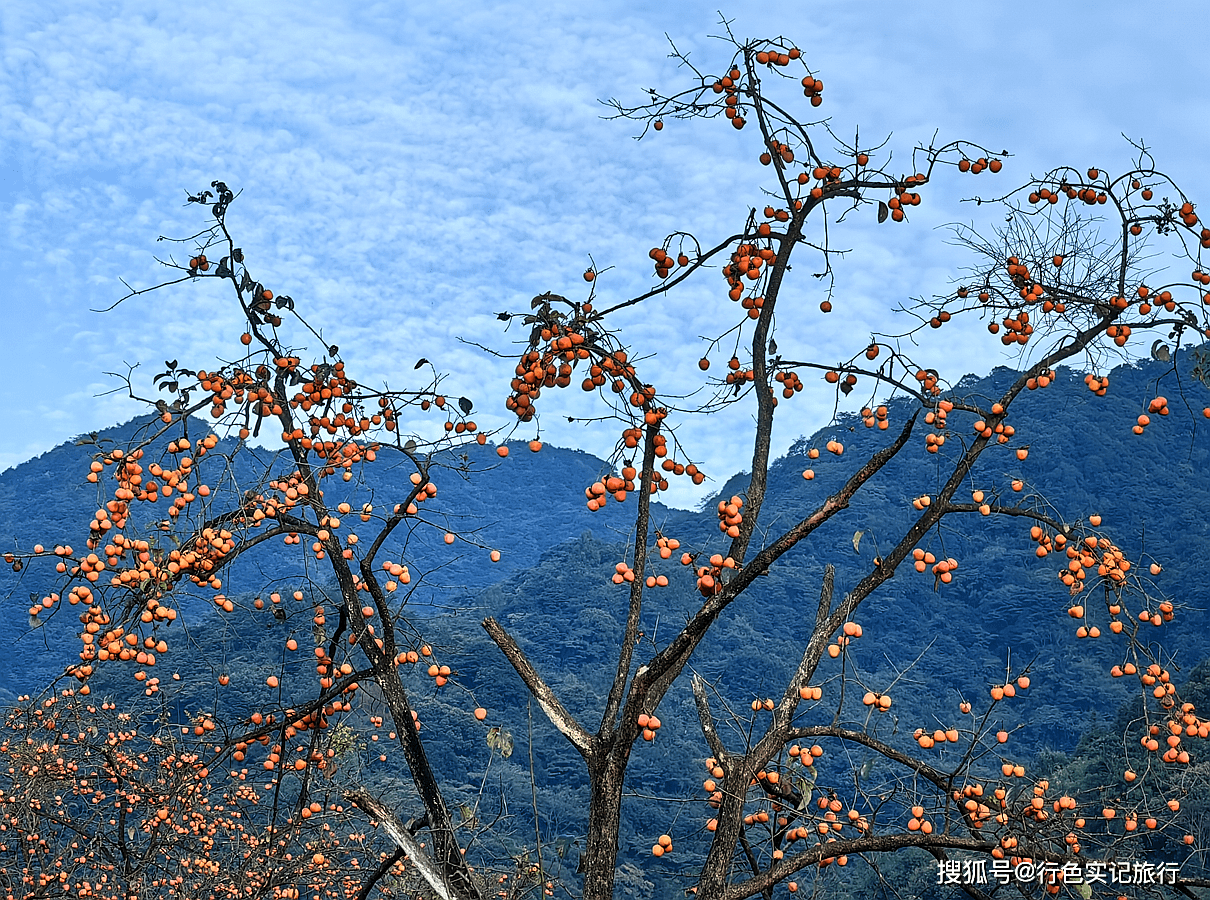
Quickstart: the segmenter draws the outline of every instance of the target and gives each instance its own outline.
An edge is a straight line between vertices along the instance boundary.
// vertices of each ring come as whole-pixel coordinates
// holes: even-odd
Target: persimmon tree
[[[123,749],[138,733],[106,730],[99,755],[86,735],[71,727],[59,736],[60,714],[26,706],[13,716],[18,737],[28,733],[30,714],[55,724],[47,743],[28,755],[5,799],[59,825],[60,853],[98,844],[101,869],[115,868],[117,891],[188,889],[187,896],[241,896],[246,887],[287,897],[300,888],[356,896],[378,887],[408,853],[415,875],[444,897],[480,897],[425,748],[400,670],[423,665],[436,685],[444,685],[451,669],[431,662],[432,649],[400,626],[411,573],[406,565],[387,556],[428,520],[422,504],[436,495],[432,453],[477,438],[467,397],[448,405],[433,380],[420,391],[369,390],[347,376],[336,346],[324,346],[322,360],[306,366],[290,351],[284,319],[289,316],[314,338],[291,300],[254,281],[225,223],[233,192],[218,181],[188,200],[208,207],[214,220],[187,263],[168,262],[183,282],[212,276],[231,285],[244,318],[240,360],[212,371],[188,369],[173,361],[153,380],[161,395],[145,398],[158,415],[130,447],[99,446],[87,478],[109,494],[87,527],[86,549],[34,547],[33,560],[54,560],[66,583],[29,609],[33,622],[72,607],[82,623],[80,661],[66,673],[83,684],[57,698],[76,719],[96,712],[85,705],[97,666],[128,664],[150,699],[162,691],[154,666],[169,649],[168,634],[190,589],[206,592],[219,613],[236,614],[235,602],[223,593],[222,574],[247,554],[266,551],[274,539],[328,567],[336,599],[326,607],[323,589],[306,596],[316,674],[304,697],[284,686],[285,674],[267,675],[260,708],[233,723],[200,713],[174,736],[166,756],[163,736]],[[418,841],[377,799],[354,787],[334,802],[329,786],[312,782],[334,767],[351,740],[332,731],[360,686],[372,682],[392,724],[390,734],[413,781],[428,841]],[[218,762],[240,765],[259,750],[271,809],[263,835],[227,834],[228,858],[215,846],[215,821],[199,811],[210,791],[202,782]],[[383,435],[412,470],[407,493],[390,506],[327,504],[323,486],[373,462],[384,447],[372,434]],[[90,770],[72,793],[98,804],[115,793],[98,782],[117,781],[120,815],[92,829],[63,824],[79,818],[60,805],[32,802],[48,774],[38,755],[57,754],[64,771]],[[397,847],[363,869],[326,824],[315,839],[316,814],[344,816],[354,806],[385,825]],[[438,410],[446,421],[431,443],[399,436],[396,422],[407,406]],[[166,861],[165,831],[200,827],[211,853]],[[204,412],[238,436],[239,448],[216,457],[217,433],[191,438],[190,416]],[[161,774],[153,790],[126,774],[141,767],[179,769],[185,760],[191,771],[169,783],[186,796],[169,797]],[[259,434],[266,420],[279,430],[284,458],[260,458],[242,442]],[[248,603],[282,621],[302,615],[275,591]],[[220,811],[240,799],[257,800],[241,767]],[[364,546],[341,518],[351,514],[375,530]],[[40,885],[49,875],[21,866],[24,883]],[[182,882],[179,868],[196,864],[205,879]],[[232,475],[250,459],[252,482],[234,484]],[[16,756],[31,752],[27,741],[1,745]],[[329,866],[324,851],[342,848],[339,867]],[[248,847],[264,848],[266,865],[259,869]],[[145,504],[158,513],[154,523],[136,512]],[[346,870],[351,863],[362,875],[350,885]],[[220,689],[232,680],[227,672],[215,676]],[[298,640],[290,636],[285,651],[299,652]],[[56,858],[51,881],[65,871]],[[95,884],[86,873],[79,889]]]
[[[689,71],[687,87],[615,113],[659,133],[671,122],[740,130],[746,154],[768,170],[767,194],[731,233],[702,240],[682,230],[652,248],[653,285],[636,296],[612,296],[605,274],[589,268],[583,296],[543,293],[516,316],[528,330],[505,403],[526,438],[557,387],[593,392],[621,429],[601,478],[584,489],[589,509],[625,502],[634,508],[629,548],[612,577],[627,607],[610,689],[588,724],[497,619],[482,624],[551,723],[583,758],[589,781],[582,896],[613,897],[627,772],[635,754],[659,737],[659,706],[675,686],[691,680],[705,759],[695,832],[705,836],[701,858],[681,862],[699,898],[737,898],[801,888],[856,860],[915,846],[936,855],[1061,867],[1159,835],[1181,847],[1193,840],[1178,797],[1134,790],[1135,769],[1188,770],[1210,733],[1210,720],[1177,693],[1169,666],[1142,632],[1174,620],[1176,605],[1158,592],[1160,564],[1131,559],[1096,515],[1026,490],[1036,456],[1012,422],[1064,364],[1088,368],[1089,403],[1109,392],[1107,365],[1149,337],[1174,386],[1205,375],[1182,346],[1200,344],[1208,332],[1210,233],[1178,186],[1142,150],[1125,173],[1061,167],[987,198],[1006,209],[1007,225],[992,232],[958,231],[975,258],[964,278],[917,305],[833,360],[801,358],[785,334],[776,339],[778,315],[809,313],[790,261],[808,260],[829,279],[844,278],[829,241],[847,219],[867,212],[888,228],[904,227],[925,195],[961,196],[970,178],[1001,173],[1006,157],[964,140],[913,148],[909,172],[892,166],[887,148],[842,141],[814,112],[824,101],[824,85],[798,48],[782,39],[739,42],[722,74]],[[9,869],[29,895],[53,881],[105,896],[178,887],[189,870],[189,896],[243,896],[248,877],[259,894],[387,895],[404,883],[459,900],[528,889],[556,891],[543,870],[472,872],[410,700],[415,683],[445,685],[451,677],[404,614],[408,537],[445,524],[426,514],[444,450],[489,439],[469,418],[472,401],[445,402],[436,375],[413,389],[372,389],[357,381],[293,300],[256,280],[226,221],[233,192],[220,182],[192,197],[214,216],[166,285],[217,278],[229,287],[244,323],[236,360],[198,371],[171,362],[152,388],[129,376],[130,395],[155,407],[158,416],[130,447],[99,447],[89,478],[105,493],[79,553],[65,544],[11,556],[13,565],[54,563],[63,583],[29,610],[32,617],[80,614],[82,657],[68,674],[80,684],[17,710],[1,747],[11,758],[5,825],[25,842]],[[946,553],[946,535],[989,516],[1017,522],[1077,627],[1075,637],[1118,642],[1122,663],[1112,674],[1138,679],[1148,719],[1137,766],[1120,774],[1120,806],[1091,808],[1035,777],[1009,750],[1000,710],[1029,696],[1029,666],[987,673],[989,690],[903,735],[887,722],[898,687],[876,681],[851,660],[868,598],[918,576],[939,591],[980,562]],[[309,586],[252,605],[313,621],[314,679],[269,675],[260,707],[235,717],[208,714],[120,760],[121,728],[93,734],[90,686],[102,669],[128,670],[156,694],[156,662],[170,653],[192,591],[236,623],[245,610],[223,591],[222,574],[243,558],[284,552],[307,562]],[[915,514],[900,534],[884,534],[861,576],[840,585],[831,565],[822,572],[798,663],[772,697],[736,698],[685,672],[712,627],[739,604],[760,602],[760,578],[811,542],[914,445],[937,461],[900,486]],[[751,473],[743,490],[717,503],[717,541],[694,547],[658,529],[651,504],[674,477],[705,481],[677,424],[737,403],[751,411]],[[811,512],[787,526],[767,504],[774,421],[792,413],[805,378],[818,378],[884,438],[876,451],[839,475],[843,443],[810,449]],[[628,346],[614,323],[640,304],[673,303],[691,278],[717,284],[719,334],[706,339],[700,368],[710,399],[694,408],[659,388],[647,347]],[[414,782],[416,810],[392,809],[355,782],[323,800],[314,798],[340,752],[332,739],[357,692],[372,688],[387,712],[399,755]],[[1018,352],[1022,371],[999,397],[977,396],[950,382],[943,359],[916,358],[913,334],[975,317],[988,321],[989,341]],[[389,453],[412,471],[406,496],[327,500]],[[694,598],[681,628],[645,642],[643,615],[679,586]],[[1104,422],[1141,434],[1184,406],[1155,391],[1132,422]],[[54,775],[81,804],[115,801],[120,814],[74,828]],[[220,812],[256,797],[272,811],[262,836]],[[404,435],[398,423],[414,406],[441,416],[435,436]],[[750,702],[753,718],[742,740],[718,722],[719,710]],[[246,769],[234,768],[230,789],[206,781],[251,759],[270,780],[249,794]],[[188,437],[199,412],[237,441],[223,452],[216,436]],[[83,760],[121,787],[96,800]],[[653,833],[652,856],[677,858],[679,837]],[[1082,894],[1071,870],[1035,890]],[[353,815],[385,825],[368,852]],[[876,778],[848,763],[855,749],[878,760]],[[1145,269],[1160,247],[1183,269]],[[245,442],[259,435],[281,448],[270,457]],[[181,773],[127,782],[126,769]],[[1181,889],[1210,885],[1202,875],[1178,873]],[[829,293],[816,314],[845,314]]]

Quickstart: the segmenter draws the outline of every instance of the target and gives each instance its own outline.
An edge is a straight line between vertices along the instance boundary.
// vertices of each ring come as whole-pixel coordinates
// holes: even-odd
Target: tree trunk
[[[619,748],[615,745],[611,752],[603,755],[599,764],[589,763],[590,789],[590,805],[586,846],[581,861],[584,876],[582,900],[613,900],[620,822],[621,798],[625,772],[625,763],[630,747]]]
[[[396,673],[392,671],[377,680],[395,725],[415,785],[426,810],[429,831],[432,837],[431,855],[447,882],[448,888],[457,900],[478,900],[479,894],[471,877],[453,830],[452,821],[436,776],[432,769],[418,734],[406,693]]]

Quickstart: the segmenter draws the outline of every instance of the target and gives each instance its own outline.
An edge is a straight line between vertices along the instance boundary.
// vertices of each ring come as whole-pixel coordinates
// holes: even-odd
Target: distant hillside
[[[575,715],[595,730],[625,616],[625,591],[609,582],[616,562],[626,558],[632,500],[593,514],[585,508],[583,489],[606,470],[603,461],[583,452],[547,447],[537,454],[517,451],[501,462],[490,448],[479,448],[438,475],[439,495],[428,511],[458,532],[503,553],[495,566],[478,546],[442,544],[438,535],[419,531],[408,541],[408,562],[422,580],[414,599],[417,626],[457,674],[452,686],[435,691],[428,679],[416,679],[417,706],[439,752],[436,764],[453,779],[453,801],[475,797],[486,771],[482,727],[465,716],[465,687],[527,751],[531,714],[521,683],[478,626],[483,615],[494,615],[508,628]],[[1014,737],[1014,752],[1063,758],[1132,701],[1139,687],[1108,676],[1123,651],[1111,638],[1078,641],[1067,611],[1070,599],[1057,576],[1066,559],[1037,559],[1026,521],[971,516],[920,544],[961,563],[952,583],[935,590],[932,577],[906,568],[858,611],[866,635],[853,645],[850,666],[871,685],[896,683],[894,715],[905,743],[916,726],[934,727],[964,699],[984,700],[995,673],[1033,663],[1029,695],[996,711],[1021,729]],[[1174,408],[1181,403],[1158,363],[1115,368],[1107,398],[1092,397],[1078,374],[1062,368],[1053,386],[1020,397],[1010,417],[1020,439],[987,451],[969,486],[1005,500],[1047,498],[1052,514],[1074,524],[1093,510],[1103,517],[1102,527],[1137,565],[1163,564],[1155,585],[1178,603],[1176,620],[1146,637],[1173,654],[1181,681],[1210,651],[1209,593],[1200,572],[1210,539],[1210,424],[1182,410],[1135,436],[1129,428],[1146,397],[1165,392]],[[946,474],[944,464],[915,439],[845,510],[788,555],[721,619],[690,665],[712,683],[743,729],[750,699],[781,690],[800,655],[814,611],[824,564],[835,564],[837,596],[852,586],[909,526],[923,473]],[[93,448],[66,444],[0,476],[0,545],[7,549],[65,540],[77,542],[100,498],[83,480]],[[798,442],[773,468],[759,532],[771,538],[812,510],[911,414],[907,402],[891,402],[892,432],[868,430],[853,416]],[[6,572],[0,578],[7,606],[0,624],[0,700],[40,687],[72,658],[78,624],[63,614],[30,634],[25,613],[29,595],[53,589],[44,571]],[[664,725],[656,742],[636,748],[630,784],[639,796],[700,798],[702,744],[686,682],[670,693],[659,709]],[[570,868],[583,824],[585,776],[581,760],[534,710],[532,743],[546,839],[564,848]],[[226,622],[209,614],[191,633],[192,651],[171,663],[182,671],[255,673],[279,628],[302,629],[306,622],[275,623],[267,613],[245,612]],[[660,565],[672,584],[646,606],[639,664],[670,638],[698,601],[691,580],[674,559]],[[656,523],[688,551],[723,550],[711,500],[701,515],[656,506]],[[227,593],[240,596],[297,585],[300,573],[279,559],[264,557],[236,568],[225,577]],[[640,870],[650,862],[650,807],[637,799],[626,807],[625,857]],[[528,752],[509,759],[492,763],[493,792],[528,798]],[[384,497],[398,496],[408,471],[381,464],[369,468],[363,489]],[[989,398],[1000,395],[1015,373],[999,368],[983,379],[966,378],[954,393]],[[173,703],[182,711],[216,703],[206,678],[184,678]],[[1183,385],[1193,411],[1210,404],[1210,390],[1196,383]],[[227,702],[237,709],[256,678],[234,679]],[[846,445],[843,457],[806,455],[834,436]],[[97,436],[122,441],[141,424],[133,421]],[[518,835],[532,829],[527,810],[512,810]],[[129,693],[128,680],[99,680],[105,692]],[[653,875],[655,895],[673,896],[674,883]],[[735,475],[718,494],[742,493],[746,478]],[[1019,495],[1005,486],[1014,476],[1026,481]],[[1013,449],[1028,442],[1028,460],[1018,461]]]
[[[1156,394],[1155,380],[1168,368],[1154,364],[1114,369],[1108,397],[1092,398],[1078,375],[1061,368],[1054,386],[1025,395],[1013,408],[1016,433],[1031,446],[1029,460],[1019,463],[1007,447],[990,450],[972,478],[970,487],[990,490],[1011,475],[1024,477],[1028,489],[1012,499],[1045,497],[1070,521],[1093,509],[1104,517],[1103,528],[1134,559],[1154,557],[1166,567],[1158,583],[1182,603],[1176,623],[1155,633],[1189,664],[1210,653],[1207,589],[1195,570],[1210,539],[1210,485],[1204,475],[1210,462],[1210,427],[1179,413],[1154,424],[1140,437],[1128,430],[1141,398]],[[574,575],[542,566],[541,557],[557,545],[589,532],[596,541],[615,542],[628,535],[630,506],[610,503],[598,514],[585,509],[583,489],[607,469],[602,461],[581,451],[547,447],[536,455],[522,450],[501,461],[490,448],[475,446],[464,459],[445,459],[436,479],[440,490],[425,512],[471,540],[503,552],[499,564],[487,564],[484,550],[463,542],[447,548],[433,529],[418,529],[408,542],[408,560],[418,584],[412,599],[419,615],[427,608],[501,613],[499,602],[526,584],[509,613],[523,617],[527,597],[539,618],[550,614],[541,588]],[[1038,658],[1039,686],[1056,667],[1087,659],[1090,679],[1108,665],[1092,644],[1073,656],[1054,652],[1066,646],[1065,594],[1056,580],[1059,563],[1037,560],[1021,522],[974,516],[933,539],[931,546],[962,563],[953,583],[935,592],[930,578],[905,571],[870,602],[863,616],[869,636],[904,654],[933,640],[936,674],[950,684],[957,670],[985,673],[975,661]],[[729,614],[712,645],[720,645],[730,628],[753,627],[792,648],[801,640],[802,603],[813,603],[824,563],[836,564],[838,592],[866,572],[879,547],[888,547],[911,521],[911,499],[920,491],[920,471],[946,469],[915,440],[839,516],[780,561],[755,598]],[[0,547],[16,549],[62,541],[80,545],[91,513],[109,496],[83,480],[96,447],[67,443],[0,476]],[[803,516],[885,440],[889,432],[865,429],[856,418],[843,418],[838,425],[802,439],[773,468],[761,523],[770,535]],[[54,589],[42,566],[0,576],[9,611],[0,620],[0,685],[30,689],[67,663],[67,651],[58,651],[57,625],[73,632],[76,622],[53,622],[30,635],[24,612],[29,596]],[[294,555],[256,554],[223,577],[228,593],[258,592],[294,586],[301,573]],[[656,523],[687,546],[721,549],[715,518],[656,506]],[[397,497],[410,471],[392,465],[386,456],[368,469],[357,496]],[[959,393],[998,397],[1014,373],[999,368],[986,379],[965,379]],[[1095,680],[1079,679],[1062,693],[1069,704],[1086,704],[1104,688]],[[806,451],[834,436],[846,443],[845,456],[807,460]],[[99,441],[125,442],[144,422],[136,420],[98,434]],[[245,449],[235,456],[235,479],[245,483],[253,452],[262,460],[265,452]],[[1210,402],[1210,392],[1197,382],[1185,387],[1195,410]],[[326,488],[331,503],[356,486],[333,480]],[[743,490],[744,477],[736,475],[719,490],[720,498]],[[906,402],[891,402],[890,419],[897,425],[909,414]],[[569,617],[587,585],[560,609]],[[1080,683],[1097,684],[1085,701],[1078,700]],[[540,498],[518,511],[517,497]],[[678,607],[672,602],[658,604],[665,617]],[[863,531],[859,554],[853,551],[854,532]],[[672,583],[682,605],[694,602]],[[1069,724],[1060,729],[1069,742],[1076,737]],[[1054,708],[1056,726],[1071,721]],[[818,475],[813,481],[800,476],[810,466]],[[231,481],[212,485],[216,490],[233,489]],[[603,570],[622,558],[620,547]]]
[[[421,527],[407,537],[407,560],[413,579],[411,603],[421,617],[459,607],[462,598],[533,564],[547,549],[590,528],[602,535],[626,533],[629,508],[613,503],[596,514],[586,509],[583,489],[607,470],[604,462],[582,451],[547,447],[538,455],[522,447],[502,461],[491,447],[474,446],[463,455],[437,457],[433,474],[439,495],[424,506],[427,519],[464,537],[452,547],[441,542],[441,530]],[[93,513],[112,497],[112,482],[92,485],[84,481],[98,448],[90,436],[81,436],[0,475],[0,547],[5,550],[63,543],[82,549]],[[6,598],[5,614],[0,617],[0,701],[44,684],[75,657],[79,624],[69,614],[48,617],[45,625],[31,632],[25,611],[31,599],[58,589],[49,566],[32,565],[20,573],[0,571],[0,595]],[[224,591],[231,594],[295,590],[305,573],[298,553],[260,552],[238,561],[223,574]],[[377,463],[365,469],[363,484],[328,479],[325,498],[334,506],[344,499],[357,499],[357,509],[368,499],[406,497],[411,472],[384,453]],[[210,482],[216,501],[244,490],[272,458],[266,451],[246,446],[236,453],[232,472]],[[94,439],[103,447],[125,446],[149,421],[142,417],[98,433]],[[165,511],[150,504],[135,504],[131,520],[143,528],[163,517]],[[521,495],[542,498],[518,520],[514,499]],[[195,442],[209,432],[207,423],[192,421],[189,432]],[[234,440],[223,440],[213,452],[227,454],[237,446]],[[491,564],[485,548],[501,549],[501,561]]]

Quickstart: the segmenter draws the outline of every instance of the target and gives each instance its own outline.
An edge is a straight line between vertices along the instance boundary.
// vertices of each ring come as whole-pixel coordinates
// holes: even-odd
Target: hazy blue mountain
[[[629,558],[628,523],[635,499],[593,513],[585,508],[583,489],[607,470],[604,462],[586,453],[547,446],[539,455],[517,449],[503,462],[488,447],[443,460],[438,496],[425,512],[503,556],[492,566],[479,546],[442,544],[439,530],[421,530],[408,539],[407,560],[421,584],[412,601],[415,624],[495,723],[512,731],[519,750],[510,760],[492,762],[492,793],[528,799],[530,709],[518,679],[478,626],[483,615],[493,615],[507,627],[576,716],[592,729],[614,668],[627,594],[608,580],[617,562]],[[1137,693],[1138,685],[1107,675],[1125,651],[1115,638],[1076,640],[1067,591],[1057,579],[1066,557],[1036,558],[1027,520],[971,515],[919,544],[961,563],[952,583],[935,590],[933,576],[904,570],[857,614],[866,635],[851,648],[856,673],[875,689],[893,683],[899,739],[910,741],[912,728],[953,722],[961,698],[985,704],[989,686],[1011,661],[1014,672],[1031,663],[1032,688],[998,713],[1023,727],[1013,740],[1018,754],[1050,753],[1052,761],[1102,752],[1094,737]],[[1143,636],[1172,654],[1179,681],[1210,654],[1210,620],[1202,559],[1210,543],[1209,424],[1200,416],[1210,394],[1200,382],[1184,382],[1186,410],[1167,366],[1149,363],[1113,369],[1108,397],[1093,398],[1078,374],[1061,368],[1052,387],[1023,395],[1011,410],[1018,438],[985,454],[968,487],[1000,492],[1001,501],[1049,502],[1051,514],[1079,527],[1091,511],[1103,515],[1102,529],[1143,572],[1153,558],[1165,567],[1155,586],[1177,602],[1176,620]],[[740,740],[752,697],[779,694],[797,662],[814,614],[824,564],[835,564],[837,596],[850,588],[913,521],[912,499],[947,473],[943,458],[928,454],[918,437],[840,515],[787,555],[722,617],[690,665],[711,682],[737,718],[727,740]],[[94,448],[69,443],[0,475],[0,545],[7,550],[66,540],[82,547],[83,528],[103,497],[83,480]],[[800,441],[772,468],[761,533],[771,537],[804,516],[876,449],[888,442],[911,412],[906,402],[894,401],[889,431],[868,430],[853,416]],[[0,574],[6,606],[0,621],[0,700],[44,686],[78,650],[75,619],[62,614],[31,633],[27,621],[28,596],[55,588],[44,567]],[[704,749],[686,683],[670,693],[658,712],[664,724],[656,741],[636,749],[631,777],[636,794],[700,798]],[[544,841],[560,842],[571,866],[585,810],[583,763],[535,709],[532,713],[534,775],[541,790]],[[465,694],[418,678],[418,705],[456,799],[476,796],[486,770],[484,726],[467,718]],[[180,670],[254,669],[280,645],[278,626],[264,614],[248,612],[192,630],[194,649]],[[656,566],[673,581],[644,612],[644,642],[636,666],[671,637],[699,599],[677,556]],[[696,514],[656,506],[656,523],[687,550],[711,553],[726,549],[711,510],[718,498],[742,492],[746,478],[736,474]],[[280,553],[243,562],[224,577],[228,594],[242,596],[296,584],[301,572]],[[626,806],[626,860],[649,868],[653,824],[646,804],[637,799]],[[398,498],[411,470],[381,462],[367,469],[363,492]],[[963,379],[954,395],[997,398],[1016,373],[998,368],[987,377]],[[1136,437],[1129,426],[1156,393],[1165,393],[1174,412]],[[835,436],[846,445],[844,456],[808,460],[807,452]],[[207,704],[205,688],[182,688],[175,701],[182,710]],[[521,842],[533,831],[528,806],[509,819]],[[125,441],[144,423],[136,421],[105,431],[98,438]],[[953,447],[968,436],[969,421],[951,413]],[[684,822],[685,844],[702,839],[696,810]],[[241,452],[232,471],[237,482],[251,464]],[[673,890],[673,882],[654,875],[656,895]],[[1006,484],[1019,474],[1026,490],[1014,495]],[[101,683],[114,692],[129,690],[117,679]],[[338,503],[343,483],[335,482],[327,499]],[[1024,463],[1012,451],[1025,443],[1031,450]]]

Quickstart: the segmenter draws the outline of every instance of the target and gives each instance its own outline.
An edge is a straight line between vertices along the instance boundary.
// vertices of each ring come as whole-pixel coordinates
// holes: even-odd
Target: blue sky
[[[765,206],[753,137],[712,122],[675,123],[637,143],[634,123],[602,120],[601,98],[640,102],[647,87],[673,90],[687,81],[668,55],[668,37],[702,69],[719,73],[730,60],[713,4],[552,2],[502,4],[217,2],[197,8],[108,0],[8,0],[0,8],[0,300],[8,381],[0,400],[0,469],[13,466],[81,432],[106,427],[140,412],[105,374],[135,363],[144,389],[165,358],[202,368],[233,352],[241,329],[232,300],[209,284],[184,285],[129,300],[113,313],[98,313],[125,293],[120,279],[146,287],[168,274],[152,257],[170,249],[156,237],[192,235],[204,220],[183,198],[219,178],[242,193],[228,218],[259,280],[295,299],[306,318],[342,349],[351,373],[363,383],[405,387],[421,355],[447,374],[446,391],[473,397],[482,426],[508,424],[503,403],[511,368],[472,346],[511,349],[495,312],[521,309],[544,290],[582,297],[589,254],[606,273],[598,282],[599,307],[650,285],[649,249],[680,228],[711,243],[740,226],[748,208]],[[1201,65],[1210,17],[1200,3],[1073,2],[1003,4],[767,2],[727,11],[738,37],[786,36],[827,84],[825,113],[840,134],[883,138],[903,161],[916,142],[964,138],[1013,153],[995,186],[1006,189],[1059,164],[1123,171],[1133,158],[1122,134],[1144,141],[1192,199],[1209,196],[1203,157],[1209,107]],[[940,226],[988,214],[961,199],[994,184],[953,175],[936,180],[906,226],[877,226],[869,215],[841,223],[831,240],[854,251],[838,264],[836,289],[845,313],[821,316],[819,283],[803,272],[793,284],[800,315],[783,299],[777,340],[787,356],[833,361],[849,357],[888,324],[884,311],[917,296],[948,291],[969,259]],[[676,295],[618,320],[635,355],[657,354],[646,377],[668,391],[688,390],[700,374],[695,365],[727,302],[718,273],[704,273]],[[677,434],[716,485],[746,466],[746,448],[720,436],[749,422],[751,410],[738,407],[721,422],[684,421]],[[952,381],[1007,360],[974,319],[920,349]],[[588,411],[577,390],[544,397],[543,440],[606,455],[617,429],[567,424],[564,414]],[[774,439],[778,449],[828,423],[833,400],[821,381],[783,409]],[[676,479],[669,501],[688,507],[707,493]]]

